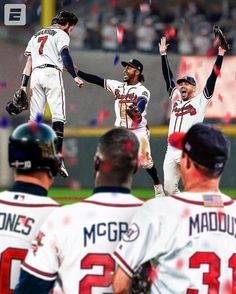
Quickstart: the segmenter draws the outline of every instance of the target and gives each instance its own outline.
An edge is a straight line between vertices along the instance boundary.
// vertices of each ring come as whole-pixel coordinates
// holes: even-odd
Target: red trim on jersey
[[[122,257],[115,251],[113,254],[128,270],[133,274],[134,274],[134,270],[130,268],[130,267]]]
[[[171,197],[176,199],[177,200],[181,200],[179,201],[190,203],[192,204],[205,206],[203,201],[199,201],[191,200],[176,196],[177,195],[171,195]],[[223,202],[224,206],[230,205],[234,203],[234,200],[232,199],[229,201]]]
[[[19,203],[15,203],[2,200],[0,200],[0,203],[13,206],[28,207],[57,207],[61,205],[58,204],[35,204]]]
[[[84,202],[93,204],[105,206],[118,207],[133,207],[142,206],[143,204],[144,203],[132,204],[118,204],[108,203],[104,203],[96,201],[88,200],[83,200],[80,202]]]
[[[23,261],[22,266],[25,268],[31,271],[36,273],[37,274],[41,275],[48,278],[52,278],[56,279],[57,275],[57,273],[52,273],[54,274],[43,272],[31,266],[25,262],[24,263]]]

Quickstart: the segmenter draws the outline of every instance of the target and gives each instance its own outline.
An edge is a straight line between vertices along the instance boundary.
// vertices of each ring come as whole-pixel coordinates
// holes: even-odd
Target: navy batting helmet
[[[17,127],[13,132],[9,139],[8,150],[8,159],[10,167],[16,168],[18,170],[27,171],[48,170],[51,176],[56,176],[57,173],[61,164],[61,156],[57,149],[57,143],[58,139],[56,133],[50,127],[43,123],[39,124],[33,123],[24,123]]]

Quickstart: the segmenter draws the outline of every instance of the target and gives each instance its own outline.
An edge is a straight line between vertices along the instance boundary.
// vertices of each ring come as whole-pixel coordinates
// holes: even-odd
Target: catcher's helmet
[[[10,167],[14,167],[18,170],[27,171],[46,170],[49,171],[52,176],[56,176],[57,173],[61,164],[61,156],[57,149],[57,143],[58,139],[56,134],[50,127],[43,123],[39,124],[33,123],[24,123],[17,127],[13,132],[9,139],[8,150],[8,158]]]

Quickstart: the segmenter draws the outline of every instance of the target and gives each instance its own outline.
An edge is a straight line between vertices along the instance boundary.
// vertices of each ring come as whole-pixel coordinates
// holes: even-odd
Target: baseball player
[[[159,46],[160,55],[161,55],[163,75],[166,83],[166,87],[172,104],[170,118],[168,136],[175,132],[186,132],[194,123],[203,122],[206,109],[213,95],[216,80],[221,68],[224,54],[225,54],[226,50],[220,47],[218,49],[218,55],[212,71],[202,92],[196,95],[196,83],[194,78],[190,76],[185,76],[175,82],[167,58],[167,49],[168,45],[166,42],[166,37],[162,37]],[[180,162],[181,152],[168,144],[163,166],[164,176],[164,189],[167,195],[168,194],[179,192],[178,187],[180,176],[179,166]]]
[[[101,137],[97,149],[94,159],[95,179],[95,185],[94,194],[81,202],[60,208],[57,213],[52,213],[41,228],[41,239],[35,239],[22,267],[20,281],[16,288],[14,293],[48,293],[53,286],[57,276],[61,281],[63,290],[65,294],[91,293],[95,294],[111,293],[111,273],[115,271],[115,263],[111,255],[122,234],[127,231],[129,221],[137,209],[144,203],[130,194],[131,184],[133,175],[137,170],[139,162],[138,154],[139,150],[139,143],[135,135],[125,128],[114,128]]]
[[[26,123],[17,127],[13,132],[9,140],[9,164],[15,171],[15,182],[12,188],[7,191],[0,192],[0,293],[4,294],[13,293],[14,288],[18,282],[20,270],[20,264],[24,259],[28,249],[37,231],[50,212],[59,206],[55,201],[47,197],[48,188],[51,186],[59,169],[60,161],[60,157],[56,147],[57,141],[57,136],[51,128],[44,124],[32,125]]]
[[[151,282],[151,293],[179,294],[208,293],[236,293],[236,278],[235,273],[236,246],[235,237],[236,227],[235,223],[236,205],[230,197],[220,192],[219,187],[220,178],[229,155],[229,141],[218,128],[200,123],[192,126],[181,141],[183,151],[180,164],[181,174],[184,185],[184,192],[166,197],[147,201],[138,211],[133,218],[129,230],[119,243],[113,256],[119,265],[117,272],[114,278],[113,289],[115,293],[132,293],[127,291],[130,287],[133,275],[139,266],[152,258],[152,264],[157,264],[157,268],[153,267],[149,275]]]
[[[52,117],[52,126],[58,136],[58,146],[60,153],[62,150],[64,131],[64,125],[66,121],[65,94],[62,77],[63,67],[64,66],[74,79],[75,84],[80,87],[84,84],[76,74],[69,51],[70,34],[77,23],[78,19],[73,13],[66,11],[61,11],[57,16],[52,19],[52,24],[50,27],[42,29],[33,35],[29,42],[25,51],[25,54],[28,58],[24,69],[21,88],[26,89],[30,75],[31,75],[31,82],[30,89],[31,93],[30,106],[30,120],[35,121],[38,114],[43,114],[45,109],[46,102],[48,102]],[[8,103],[6,110],[12,115],[20,113],[14,104],[13,102]],[[60,173],[64,177],[68,177],[68,173],[64,165],[64,161],[62,159]]]
[[[143,69],[143,64],[139,61],[135,59],[132,59],[127,62],[123,60],[121,63],[124,68],[124,82],[109,79],[105,79],[94,75],[89,74],[79,70],[77,75],[86,81],[103,87],[105,90],[113,93],[115,97],[115,106],[114,104],[116,118],[115,123],[115,127],[123,127],[129,129],[138,137],[140,145],[141,161],[141,165],[147,172],[152,179],[154,184],[155,196],[164,196],[163,188],[160,182],[157,171],[152,158],[149,139],[150,135],[147,124],[146,116],[148,103],[150,99],[150,92],[142,83],[144,82]]]

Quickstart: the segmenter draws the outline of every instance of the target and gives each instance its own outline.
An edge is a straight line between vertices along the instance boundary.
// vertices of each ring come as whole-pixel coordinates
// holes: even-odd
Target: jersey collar
[[[27,182],[20,181],[16,181],[11,189],[9,189],[9,191],[14,192],[20,192],[37,195],[40,196],[47,196],[48,192],[47,190],[42,187],[38,185]]]
[[[129,194],[131,193],[130,189],[122,187],[114,187],[102,186],[100,187],[95,187],[93,191],[94,194],[97,193],[109,192],[114,193],[120,193]]]

